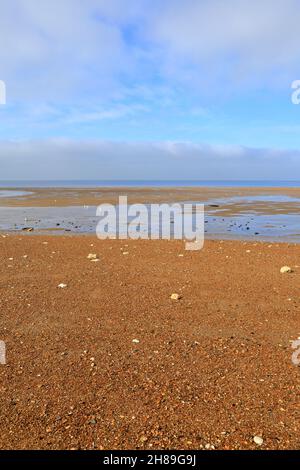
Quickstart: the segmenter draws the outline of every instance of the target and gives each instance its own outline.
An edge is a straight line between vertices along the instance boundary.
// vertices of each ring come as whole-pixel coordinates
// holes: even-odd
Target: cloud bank
[[[226,146],[202,144],[195,144],[188,142],[131,142],[87,141],[75,141],[63,139],[53,139],[45,141],[0,142],[0,180],[33,179],[55,180],[60,179],[90,179],[94,180],[111,179],[209,179],[213,180],[220,179],[291,179],[291,175],[298,175],[300,151],[288,151],[272,149],[253,149],[240,146]]]

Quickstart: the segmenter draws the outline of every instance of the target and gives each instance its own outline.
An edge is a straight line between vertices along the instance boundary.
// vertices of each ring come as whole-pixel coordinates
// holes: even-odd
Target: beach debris
[[[25,227],[21,229],[23,230],[22,231],[30,232],[34,231],[34,228],[32,227]]]
[[[58,288],[62,288],[62,289],[67,287],[67,284],[61,283],[58,285]]]
[[[141,343],[140,342],[138,339],[134,339],[133,338],[132,343],[137,344]]]
[[[87,259],[94,261],[99,259],[99,256],[98,255],[94,253],[90,253],[87,257]]]
[[[215,450],[215,446],[209,443],[208,442],[205,446],[205,449],[208,450]]]
[[[263,443],[264,442],[262,437],[258,436],[254,436],[253,440],[255,443],[256,444],[259,446],[261,446]]]
[[[280,270],[281,275],[282,274],[291,273],[293,272],[291,267],[287,266],[283,266]]]
[[[128,252],[123,252],[123,255],[128,255],[130,253]]]
[[[170,296],[171,300],[179,301],[178,300],[182,299],[182,295],[180,294],[175,293],[171,294],[171,298]]]

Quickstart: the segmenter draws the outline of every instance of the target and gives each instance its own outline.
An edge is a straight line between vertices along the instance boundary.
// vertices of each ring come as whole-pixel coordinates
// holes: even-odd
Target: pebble
[[[284,274],[287,273],[291,273],[293,272],[291,268],[288,266],[284,266],[280,269],[280,273]]]
[[[99,256],[97,254],[91,253],[87,256],[87,259],[92,260],[98,260],[99,258]]]
[[[174,293],[171,295],[171,299],[174,300],[176,300],[177,301],[181,299],[182,297],[180,294]]]
[[[214,450],[215,448],[215,446],[211,444],[207,443],[205,446],[205,449],[210,450]]]
[[[263,443],[264,442],[262,437],[258,436],[254,436],[253,440],[257,445],[261,446]]]
[[[58,285],[58,288],[66,288],[67,286],[67,284],[61,283]]]

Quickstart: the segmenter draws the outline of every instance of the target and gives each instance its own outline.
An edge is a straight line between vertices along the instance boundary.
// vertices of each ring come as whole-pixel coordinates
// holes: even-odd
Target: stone
[[[256,444],[259,446],[261,446],[263,443],[264,442],[262,437],[258,436],[254,436],[253,440],[255,443]]]
[[[58,285],[58,288],[62,288],[62,289],[67,287],[67,284],[61,283]]]
[[[280,273],[284,274],[288,273],[292,273],[293,272],[291,268],[288,266],[284,266],[280,269]]]
[[[92,260],[98,260],[99,258],[99,256],[97,254],[91,253],[87,256],[87,259]]]
[[[180,294],[174,293],[171,295],[171,299],[177,301],[181,299],[182,297]]]

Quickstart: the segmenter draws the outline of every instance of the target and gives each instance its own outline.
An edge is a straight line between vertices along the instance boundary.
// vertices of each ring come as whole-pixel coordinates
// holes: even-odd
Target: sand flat
[[[120,195],[128,195],[128,203],[145,203],[166,202],[171,203],[179,201],[206,201],[216,198],[221,198],[240,197],[260,195],[283,195],[298,198],[300,198],[300,187],[205,187],[125,187],[79,188],[36,188],[32,187],[24,188],[10,188],[11,191],[24,191],[24,195],[16,198],[11,197],[1,198],[1,205],[5,206],[32,207],[51,207],[87,205],[97,205],[103,203],[110,203],[117,204]],[[0,188],[0,190],[7,191],[7,188]]]
[[[299,216],[300,212],[300,188],[292,187],[288,188],[252,187],[169,187],[150,187],[138,188],[134,187],[104,188],[24,188],[23,195],[4,197],[0,197],[0,231],[21,232],[29,226],[37,233],[55,233],[59,234],[74,233],[80,234],[95,233],[99,219],[97,215],[97,206],[104,203],[114,203],[117,209],[120,196],[127,196],[128,204],[135,203],[145,203],[148,209],[152,203],[167,203],[171,205],[177,203],[199,203],[205,206],[205,237],[214,239],[218,238],[231,239],[254,239],[262,241],[269,241],[300,242]],[[4,190],[4,195],[10,192],[15,195],[15,189]]]

